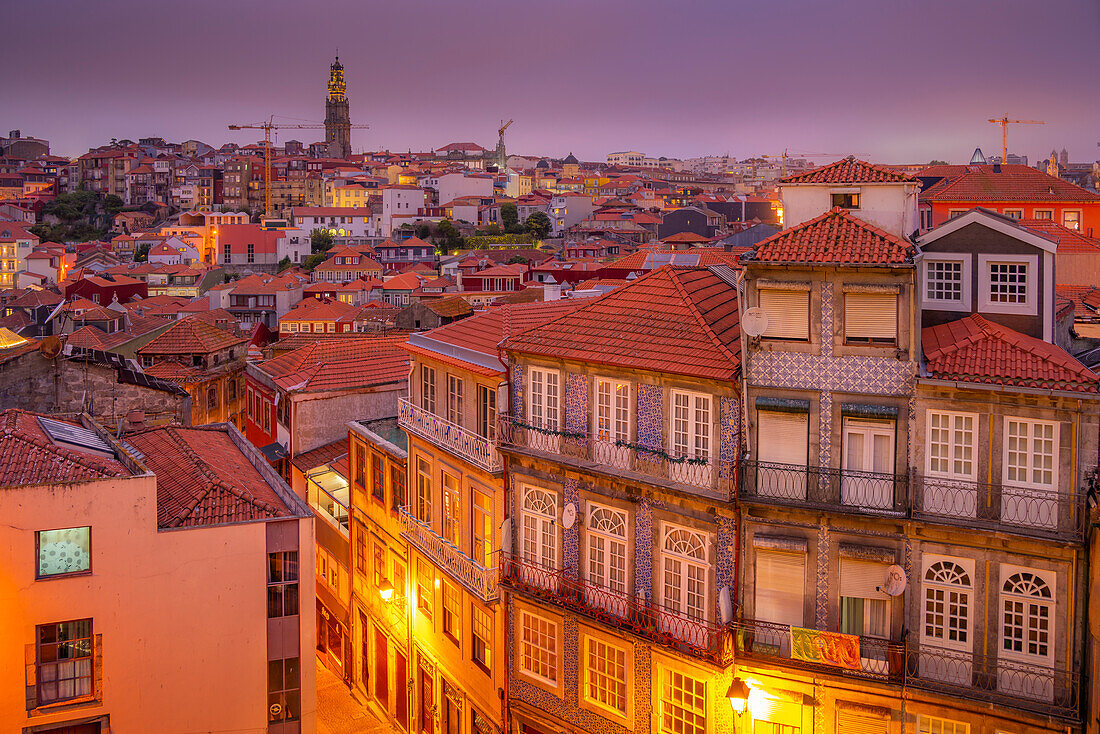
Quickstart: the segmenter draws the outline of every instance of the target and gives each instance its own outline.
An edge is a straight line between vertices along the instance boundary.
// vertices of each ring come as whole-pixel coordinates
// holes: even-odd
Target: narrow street
[[[334,675],[315,658],[317,669],[317,688],[318,734],[389,734],[396,731],[389,723],[379,720],[368,707],[362,705],[354,699],[346,685]]]

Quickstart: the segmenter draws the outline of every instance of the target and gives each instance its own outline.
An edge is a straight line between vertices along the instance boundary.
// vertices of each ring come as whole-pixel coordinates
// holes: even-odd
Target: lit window
[[[932,717],[924,715],[919,715],[918,730],[919,734],[969,734],[970,730],[970,726],[968,723],[950,720],[938,717]]]
[[[417,559],[417,608],[423,613],[426,618],[431,619],[433,612],[434,575],[430,566],[421,559]]]
[[[443,631],[457,646],[460,640],[461,620],[461,593],[456,586],[444,580],[443,585]]]
[[[42,531],[36,532],[37,578],[43,578],[86,573],[90,572],[90,527],[72,528]]]
[[[486,569],[491,566],[493,549],[492,542],[493,514],[490,496],[476,490],[472,490],[473,505],[472,520],[473,540],[472,557],[474,561]]]
[[[1027,300],[1027,263],[1002,263],[994,262],[989,264],[989,290],[990,302],[994,304],[1025,304]]]
[[[491,665],[491,616],[476,606],[472,606],[472,633],[473,645],[472,656],[474,661],[488,670]]]
[[[460,533],[461,513],[458,482],[456,478],[443,471],[442,476],[442,523],[443,537],[456,547],[460,545]]]
[[[626,715],[627,707],[626,650],[592,637],[586,637],[585,658],[585,677],[584,696],[586,701],[609,709],[622,715]]]
[[[705,682],[691,677],[683,673],[670,670],[661,670],[659,731],[663,734],[706,734],[706,713]]]
[[[1063,210],[1063,226],[1073,230],[1079,230],[1081,226],[1081,211],[1077,210]]]
[[[432,521],[432,488],[431,465],[422,458],[418,458],[417,465],[417,479],[416,516],[419,520],[430,525]]]
[[[525,610],[520,613],[521,639],[520,644],[520,670],[525,674],[552,685],[557,685],[557,667],[558,663],[557,640],[557,625],[554,621],[537,616]]]
[[[268,553],[268,618],[274,618],[299,614],[298,601],[298,553],[296,551]]]

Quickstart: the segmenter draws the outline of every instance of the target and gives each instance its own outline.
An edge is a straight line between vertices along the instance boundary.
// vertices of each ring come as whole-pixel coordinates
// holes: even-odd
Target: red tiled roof
[[[1058,254],[1100,254],[1100,239],[1087,236],[1076,230],[1072,230],[1050,219],[1022,219],[1017,222],[1020,226],[1025,227],[1056,243]]]
[[[661,242],[668,243],[695,243],[710,242],[711,238],[691,232],[680,232],[662,239]]]
[[[222,427],[188,428],[172,426],[151,429],[126,436],[126,440],[144,455],[144,464],[157,475],[157,521],[160,528],[204,526],[290,516],[290,512],[281,498]]]
[[[1056,293],[1058,297],[1068,300],[1074,305],[1077,316],[1083,318],[1093,312],[1100,310],[1100,288],[1093,285],[1069,285],[1057,284]]]
[[[993,165],[969,165],[960,173],[949,175],[920,194],[920,201],[969,202],[1039,201],[1044,202],[1100,202],[1100,195],[1038,170],[1022,165],[1000,165],[1000,171],[995,171]]]
[[[294,321],[330,321],[334,322],[351,321],[358,312],[360,308],[337,300],[314,298],[305,298],[284,316],[279,319],[280,323]]]
[[[171,327],[138,350],[138,354],[147,355],[190,354],[207,354],[241,344],[247,341],[232,336],[223,330],[194,317],[188,317],[174,323]]]
[[[839,206],[816,218],[782,231],[758,243],[754,255],[743,255],[741,259],[761,262],[854,265],[912,265],[913,247],[895,236],[872,226]]]
[[[345,437],[338,440],[307,452],[300,453],[291,460],[292,464],[301,471],[305,472],[315,467],[331,463],[342,456],[346,456],[349,451],[348,439]]]
[[[61,296],[51,291],[45,290],[27,290],[18,298],[5,304],[8,307],[34,308],[45,305],[48,306],[55,306],[64,300]]]
[[[824,184],[843,185],[869,183],[919,183],[916,179],[885,167],[858,160],[851,156],[822,167],[789,176],[780,180],[779,184]]]
[[[320,340],[256,365],[282,389],[296,392],[353,389],[405,381],[408,376],[408,355],[400,346],[407,337],[403,334],[399,336],[369,336],[332,340]]]
[[[740,364],[739,323],[736,289],[713,270],[706,268],[682,268],[673,266],[658,269],[629,284],[588,302],[580,309],[506,341],[503,348],[513,351],[649,371],[679,374],[708,379],[735,380]]]
[[[955,321],[922,329],[921,336],[929,377],[967,382],[1036,388],[1094,392],[1100,391],[1100,377],[1057,346],[1017,332],[976,314]]]
[[[18,409],[9,409],[0,414],[0,486],[64,483],[131,475],[129,470],[118,461],[93,453],[57,445],[46,433],[38,422],[36,414]],[[51,415],[51,420],[60,420]]]

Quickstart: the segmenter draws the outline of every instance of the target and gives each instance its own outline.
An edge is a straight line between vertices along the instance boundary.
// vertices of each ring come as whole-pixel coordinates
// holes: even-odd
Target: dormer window
[[[980,255],[980,310],[1001,313],[1030,314],[1035,313],[1035,284],[1029,281],[1037,271],[1038,264],[1036,256]]]
[[[857,192],[844,192],[842,193],[835,193],[831,194],[832,206],[852,210],[860,209],[860,194]]]
[[[989,263],[989,295],[991,303],[1012,304],[1019,304],[1026,303],[1027,297],[1027,265],[1023,263]]]

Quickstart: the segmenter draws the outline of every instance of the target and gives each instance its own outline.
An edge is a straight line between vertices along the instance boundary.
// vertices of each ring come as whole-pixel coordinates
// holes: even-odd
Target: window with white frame
[[[532,424],[553,431],[558,431],[560,423],[559,411],[560,405],[560,374],[556,371],[531,367],[529,371],[529,396],[528,415]]]
[[[449,374],[447,376],[448,389],[447,400],[447,420],[452,423],[458,425],[463,425],[464,381],[460,376]]]
[[[585,635],[584,652],[584,686],[583,693],[585,701],[610,710],[625,717],[627,711],[627,652],[625,648],[611,644],[603,639]]]
[[[1025,304],[1027,300],[1027,291],[1028,267],[1026,262],[988,262],[989,302],[996,304]]]
[[[432,476],[430,463],[422,458],[417,459],[417,489],[415,513],[416,518],[425,523],[431,524],[432,520]]]
[[[760,307],[768,317],[768,324],[762,336],[771,339],[799,340],[804,341],[809,340],[809,311],[810,293],[808,288],[790,289],[762,287],[758,290],[758,301]]]
[[[972,571],[954,559],[931,559],[924,573],[924,607],[923,640],[932,645],[960,650],[968,650],[972,644],[969,635],[970,606],[973,590]]]
[[[661,581],[663,605],[672,612],[689,618],[705,621],[707,617],[708,556],[707,551],[707,538],[703,533],[671,524],[665,524],[661,552]]]
[[[557,569],[557,535],[555,523],[557,512],[557,499],[555,495],[543,489],[528,487],[524,494],[521,514],[523,526],[522,537],[522,556],[524,561],[537,564],[549,569]]]
[[[461,514],[458,479],[446,472],[442,472],[442,525],[443,537],[458,548],[460,541]]]
[[[1080,230],[1082,214],[1081,210],[1063,210],[1062,215],[1063,220],[1062,225],[1069,229],[1076,230]]]
[[[661,734],[706,734],[706,685],[704,680],[695,678],[685,673],[668,669],[660,669],[659,703],[660,707],[659,730]]]
[[[630,441],[630,383],[602,378],[596,378],[594,409],[594,423],[595,433],[598,440],[613,443],[617,441]]]
[[[928,473],[935,475],[955,479],[973,479],[976,473],[975,450],[977,414],[940,411],[928,411]]]
[[[1007,578],[1002,587],[1002,654],[1015,660],[1031,662],[1048,666],[1053,657],[1054,637],[1053,596],[1051,587],[1040,573],[1021,569]]]
[[[712,397],[708,395],[677,390],[673,390],[671,395],[672,401],[672,447],[674,456],[703,459],[709,459],[711,454],[711,435]]]
[[[526,610],[520,610],[520,669],[523,674],[533,677],[551,686],[556,686],[558,681],[558,624],[554,621],[534,614]]]
[[[423,365],[420,366],[421,375],[421,407],[428,412],[434,414],[436,410],[436,376],[434,368]]]
[[[965,296],[965,263],[961,260],[926,260],[924,264],[925,272],[925,300],[932,303],[963,304]]]
[[[587,581],[591,584],[619,596],[626,595],[627,573],[627,518],[625,512],[609,507],[588,503],[588,517],[586,525],[586,553]]]
[[[1005,482],[1014,486],[1024,486],[1044,488],[1052,488],[1056,486],[1055,454],[1057,443],[1057,424],[1053,423],[1009,417],[1006,419],[1005,438]]]
[[[918,730],[919,734],[970,734],[970,725],[965,722],[951,720],[939,717],[928,716],[923,714],[918,717]]]

